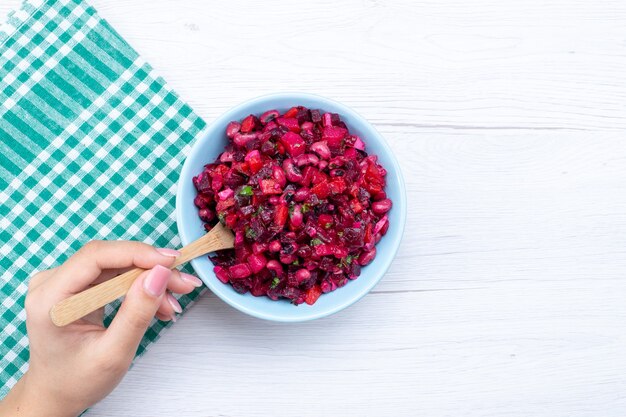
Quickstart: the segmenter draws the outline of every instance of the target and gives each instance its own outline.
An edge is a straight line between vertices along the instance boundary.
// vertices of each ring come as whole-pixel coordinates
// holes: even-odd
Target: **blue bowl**
[[[206,256],[191,260],[192,265],[199,277],[220,298],[240,311],[262,319],[283,322],[297,322],[321,318],[337,312],[351,305],[368,293],[381,279],[393,261],[400,244],[405,224],[407,203],[404,183],[399,165],[390,148],[380,134],[363,118],[346,106],[323,97],[298,93],[285,93],[264,96],[242,103],[215,120],[205,131],[204,135],[196,141],[183,165],[178,186],[176,205],[177,224],[182,243],[186,245],[205,234],[203,224],[193,203],[196,192],[191,179],[202,171],[204,165],[214,161],[226,145],[225,127],[231,120],[240,120],[250,114],[259,114],[270,109],[276,109],[282,112],[293,106],[299,105],[328,112],[338,113],[351,131],[363,139],[368,153],[377,155],[381,164],[388,171],[386,191],[393,204],[392,210],[388,213],[390,225],[387,233],[377,245],[377,256],[370,264],[363,268],[360,276],[343,287],[321,296],[313,306],[304,304],[296,306],[285,300],[274,301],[266,297],[255,297],[250,294],[239,294],[230,286],[219,281],[213,272],[213,266]]]

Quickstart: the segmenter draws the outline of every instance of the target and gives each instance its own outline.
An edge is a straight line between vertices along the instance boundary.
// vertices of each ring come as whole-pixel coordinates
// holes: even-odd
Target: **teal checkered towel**
[[[36,272],[58,265],[83,244],[92,239],[133,239],[164,247],[180,247],[174,218],[176,182],[181,165],[190,143],[205,124],[92,8],[81,0],[27,0],[21,9],[11,14],[0,30],[0,372],[0,399],[26,370],[29,356],[23,305],[29,277]],[[157,338],[165,324],[155,321],[143,339],[138,355]],[[197,291],[180,299],[184,308],[198,295]],[[106,323],[110,322],[114,306],[105,311]]]

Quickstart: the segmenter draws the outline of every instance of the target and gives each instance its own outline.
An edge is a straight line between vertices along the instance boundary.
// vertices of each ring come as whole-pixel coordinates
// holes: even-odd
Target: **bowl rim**
[[[407,203],[406,188],[401,166],[391,148],[383,136],[368,120],[346,105],[334,100],[315,94],[290,91],[261,95],[241,102],[212,120],[196,137],[184,159],[177,184],[176,201],[176,222],[181,244],[185,245],[193,241],[183,227],[182,212],[179,208],[184,204],[181,185],[184,178],[195,175],[191,170],[188,160],[204,137],[220,122],[228,123],[244,107],[254,106],[272,100],[292,100],[307,99],[330,104],[341,109],[344,114],[350,118],[360,120],[378,137],[380,145],[393,166],[394,172],[396,172],[399,191],[399,200],[397,204],[394,200],[394,209],[399,210],[398,226],[400,230],[399,238],[388,255],[380,258],[378,266],[380,272],[376,278],[359,292],[324,310],[313,311],[309,314],[291,317],[270,312],[257,310],[235,300],[223,293],[217,284],[221,286],[226,285],[216,280],[203,280],[206,286],[219,298],[234,308],[248,315],[261,319],[278,322],[302,322],[330,316],[350,306],[358,301],[371,291],[381,280],[387,272],[396,256],[404,237],[407,214]],[[200,270],[197,259],[191,259],[191,263],[196,273]]]

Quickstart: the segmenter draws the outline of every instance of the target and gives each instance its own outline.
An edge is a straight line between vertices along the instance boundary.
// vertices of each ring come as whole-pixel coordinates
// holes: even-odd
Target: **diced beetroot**
[[[261,254],[253,254],[248,257],[248,263],[249,267],[253,274],[256,274],[260,272],[265,267],[267,263],[267,259]]]
[[[333,223],[333,216],[329,214],[320,214],[318,218],[318,224],[324,229],[328,229],[332,227]]]
[[[331,191],[329,184],[325,182],[321,182],[317,184],[311,189],[311,192],[317,196],[318,198],[323,199],[327,198],[330,195]]]
[[[209,191],[210,191],[210,182],[209,175],[205,172],[203,172],[197,176],[192,179],[193,183],[199,193],[203,193]]]
[[[323,116],[323,127],[332,126],[332,114],[330,113],[325,113]]]
[[[344,179],[342,178],[334,178],[329,184],[330,190],[332,194],[339,194],[343,193],[346,189],[347,187]]]
[[[371,196],[374,201],[378,201],[383,200],[387,198],[386,192],[383,190],[382,190]]]
[[[364,238],[364,242],[366,243],[370,243],[372,240],[372,225],[373,224],[369,223],[365,226]]]
[[[277,124],[286,128],[292,132],[299,133],[301,130],[300,126],[298,123],[297,119],[293,118],[290,118],[280,117],[276,119]]]
[[[224,179],[222,175],[218,174],[216,174],[216,175],[212,177],[211,188],[215,191],[217,191],[221,189],[224,183]]]
[[[237,220],[237,215],[233,213],[231,214],[229,214],[224,217],[224,222],[227,227],[231,229],[235,228]]]
[[[310,258],[312,254],[312,250],[310,246],[307,245],[303,245],[298,248],[297,253],[298,256],[301,257],[305,259],[309,259]]]
[[[256,128],[258,121],[258,119],[253,115],[249,115],[242,121],[240,130],[244,133],[248,133],[252,131]]]
[[[355,141],[353,145],[354,148],[359,150],[364,151],[365,149],[365,145],[361,139],[360,137],[356,136],[355,139]]]
[[[285,225],[288,215],[289,210],[288,209],[286,205],[280,205],[276,207],[275,211],[274,220],[274,224],[278,227],[282,227]]]
[[[265,155],[272,156],[276,154],[276,145],[272,142],[268,140],[261,145],[260,152]]]
[[[334,246],[333,249],[333,255],[337,258],[341,259],[347,257],[348,255],[348,251],[346,248],[337,246]]]
[[[285,119],[286,118],[294,118],[297,114],[299,110],[297,106],[295,106],[291,108],[284,114]]]
[[[275,180],[271,179],[260,179],[259,182],[259,186],[261,191],[263,195],[280,194],[282,194],[282,190],[280,186]]]
[[[292,264],[296,259],[295,255],[291,254],[280,254],[280,256],[279,258],[281,263],[287,265]]]
[[[270,132],[278,127],[278,124],[273,120],[264,125],[263,132]],[[273,132],[272,135],[270,136],[273,136]]]
[[[316,124],[320,124],[322,122],[322,118],[321,113],[319,110],[311,110],[311,119],[312,123]]]
[[[209,192],[201,194],[198,194],[194,200],[194,203],[200,208],[207,208],[213,201],[214,203],[214,194]]]
[[[317,235],[317,230],[315,227],[311,226],[307,226],[305,229],[305,231],[311,238],[315,238]]]
[[[234,244],[236,247],[240,247],[244,242],[244,232],[240,230],[237,230],[235,233]]]
[[[378,182],[367,182],[367,181],[363,183],[365,188],[370,194],[374,195],[379,192],[382,191],[382,185]]]
[[[355,214],[358,214],[362,212],[363,211],[363,207],[362,205],[358,200],[354,199],[350,201],[350,207]]]
[[[211,222],[214,220],[215,216],[215,212],[207,208],[203,208],[199,210],[199,217],[205,222]]]
[[[311,178],[311,183],[314,184],[318,184],[322,182],[326,182],[328,181],[328,177],[326,174],[315,168],[311,168],[310,176]]]
[[[233,154],[234,153],[230,152],[224,151],[220,156],[220,162],[224,162],[222,163],[229,162],[233,162],[234,159]]]
[[[319,257],[331,255],[334,255],[334,246],[329,244],[320,244],[315,246],[314,247],[313,249],[315,254]]]
[[[218,196],[219,200],[226,200],[233,197],[234,196],[234,192],[232,189],[228,188],[226,188],[218,193]]]
[[[263,161],[262,163],[260,152],[257,150],[252,150],[246,155],[245,160],[248,164],[251,173],[254,174],[258,172],[263,166]]]
[[[217,204],[215,209],[219,212],[221,212],[235,205],[235,198],[231,197],[224,200],[220,200]]]
[[[300,202],[304,202],[310,195],[310,191],[307,187],[303,187],[296,191],[296,192],[294,196],[295,201]]]
[[[268,244],[266,243],[254,242],[252,245],[252,250],[254,254],[262,254],[268,250]]]
[[[231,277],[231,279],[242,279],[247,277],[251,275],[252,272],[247,264],[241,263],[243,264],[238,264],[234,265],[229,268],[229,272]]]
[[[280,141],[283,145],[291,157],[296,157],[303,154],[306,150],[306,146],[304,141],[301,136],[296,133],[290,132],[286,132],[280,139]]]
[[[306,293],[306,295],[305,302],[309,305],[313,305],[318,299],[322,293],[321,287],[319,285],[315,285],[309,289]]]
[[[255,297],[259,297],[265,295],[269,288],[269,284],[268,284],[263,280],[259,277],[255,276],[252,281],[252,285],[249,288],[250,293]]]
[[[347,134],[347,129],[339,127],[333,126],[327,126],[323,128],[322,140],[330,140],[335,143],[345,138]]]
[[[227,269],[224,268],[220,266],[214,266],[214,272],[217,278],[223,283],[228,283],[230,279],[230,275]]]
[[[339,127],[329,126],[324,128],[323,132],[322,139],[325,140],[330,147],[336,147],[340,145],[342,140],[344,139],[347,133],[346,129]]]
[[[383,182],[383,177],[380,172],[377,168],[375,164],[371,163],[367,165],[367,167],[364,179],[366,182],[382,184]]]
[[[322,292],[323,293],[327,293],[332,291],[333,290],[332,288],[331,281],[327,280],[323,280],[321,283],[320,288]]]

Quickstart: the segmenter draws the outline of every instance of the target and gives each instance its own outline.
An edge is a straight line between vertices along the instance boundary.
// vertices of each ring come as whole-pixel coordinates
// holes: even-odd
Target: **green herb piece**
[[[322,240],[318,239],[319,238],[315,238],[313,239],[312,239],[310,243],[312,245],[310,246],[315,246],[319,245],[323,243]]]
[[[246,238],[251,239],[251,240],[256,239],[257,235],[256,231],[248,227],[247,226],[245,233]]]
[[[224,226],[225,224],[225,214],[223,213],[218,213],[218,216],[219,222],[223,224]]]
[[[274,278],[270,286],[270,288],[274,288],[279,284],[280,280],[278,277],[274,277]]]
[[[301,212],[302,214],[306,214],[309,210],[310,212],[311,206],[307,203],[305,203],[301,208]]]
[[[349,255],[344,258],[342,258],[339,264],[336,265],[340,268],[347,267],[353,262],[354,258],[352,255]]]
[[[298,259],[296,259],[292,264],[292,265],[297,266],[301,265],[300,264]]]
[[[248,185],[245,186],[237,193],[242,196],[251,196],[253,195],[252,186]]]
[[[336,234],[340,237],[343,237],[344,233],[343,231],[340,231]]]

